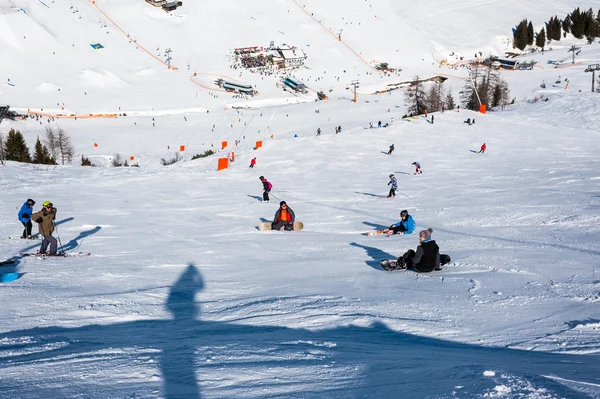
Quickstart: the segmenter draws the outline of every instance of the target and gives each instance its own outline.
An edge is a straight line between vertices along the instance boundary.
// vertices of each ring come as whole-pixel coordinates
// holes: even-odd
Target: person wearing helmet
[[[34,204],[35,206],[35,201],[32,199],[27,199],[20,210],[18,215],[19,221],[23,224],[24,228],[23,233],[21,237],[23,239],[29,239],[33,238],[31,233],[32,227],[31,217],[32,213]]]
[[[415,230],[416,224],[411,215],[409,215],[407,209],[400,212],[401,217],[401,221],[397,223],[390,226],[389,230],[391,234],[399,234],[397,233],[406,234],[411,234]]]
[[[52,235],[55,227],[54,222],[56,216],[57,210],[50,201],[44,201],[42,210],[32,214],[31,219],[37,223],[38,223],[39,232],[43,237],[42,243],[39,252],[41,254],[46,254],[52,256],[57,254],[57,240]],[[49,251],[46,252],[48,248],[49,245]]]
[[[260,176],[259,179],[262,182],[263,186],[263,202],[270,202],[269,193],[271,190],[273,186],[272,185],[264,176]]]
[[[395,192],[398,188],[397,180],[393,174],[390,174],[389,176],[390,180],[388,184],[389,187],[391,184],[391,187],[388,195],[387,198],[391,198],[395,197]]]
[[[287,202],[281,200],[279,209],[276,212],[272,224],[272,230],[279,230],[283,227],[287,231],[293,230],[293,226],[295,219],[295,214],[293,210],[287,206]]]

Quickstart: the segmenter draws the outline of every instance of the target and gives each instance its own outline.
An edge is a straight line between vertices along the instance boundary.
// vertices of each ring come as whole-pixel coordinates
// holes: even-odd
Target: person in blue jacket
[[[18,217],[21,222],[25,228],[21,237],[22,239],[33,238],[31,233],[32,227],[31,217],[32,213],[34,204],[35,206],[35,201],[32,199],[28,199],[23,205],[19,212]]]
[[[402,210],[400,214],[402,220],[395,224],[391,225],[389,229],[392,234],[399,234],[397,233],[406,234],[410,234],[416,229],[416,224],[411,215],[409,215],[407,210]]]

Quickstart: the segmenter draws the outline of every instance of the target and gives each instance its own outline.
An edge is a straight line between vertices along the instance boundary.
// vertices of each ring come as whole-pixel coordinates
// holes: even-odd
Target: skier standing
[[[57,209],[53,207],[52,203],[48,201],[44,201],[42,210],[41,210],[31,215],[31,219],[37,223],[38,223],[39,232],[43,237],[42,243],[39,252],[41,254],[45,254],[49,244],[50,247],[48,255],[52,256],[57,254],[57,240],[52,235],[55,227],[54,222],[56,217]]]
[[[387,198],[390,198],[395,197],[395,192],[398,188],[397,181],[394,175],[392,174],[389,175],[390,180],[388,184],[388,186],[391,185],[391,187],[388,195]]]
[[[18,217],[24,227],[23,233],[21,237],[23,239],[29,238],[30,240],[32,237],[32,232],[31,234],[32,226],[31,217],[34,204],[35,206],[35,201],[32,199],[28,199],[23,205],[19,212]]]
[[[251,161],[249,167],[250,168],[254,168],[256,165],[256,157],[254,157]]]
[[[318,127],[316,136],[320,136],[321,134],[321,129],[319,128]]]
[[[415,161],[411,164],[415,166],[415,173],[413,174],[417,175],[415,174],[420,174],[422,173],[420,163]]]
[[[483,143],[480,149],[479,153],[484,153],[487,147],[485,143]]]
[[[400,212],[401,217],[401,221],[395,224],[391,225],[389,229],[391,234],[395,234],[399,233],[404,234],[410,234],[416,229],[416,224],[413,218],[409,215],[407,209]]]
[[[263,202],[270,202],[269,193],[272,189],[272,185],[264,176],[260,176],[259,178],[263,185]]]
[[[281,201],[279,209],[275,213],[273,222],[272,223],[272,230],[280,230],[283,226],[286,231],[292,231],[295,218],[295,214],[293,210],[287,206],[286,201]]]
[[[389,150],[387,154],[390,155],[391,155],[395,148],[394,149],[394,144],[393,144],[389,146]]]

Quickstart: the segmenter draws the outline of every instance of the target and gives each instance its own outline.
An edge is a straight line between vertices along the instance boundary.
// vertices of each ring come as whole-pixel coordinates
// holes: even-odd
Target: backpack
[[[272,189],[273,186],[272,185],[270,182],[266,182],[269,184],[267,185],[269,190]]]

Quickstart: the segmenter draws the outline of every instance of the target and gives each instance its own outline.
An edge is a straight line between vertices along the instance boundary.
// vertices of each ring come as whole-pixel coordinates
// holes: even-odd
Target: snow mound
[[[61,87],[51,82],[45,82],[37,86],[37,90],[45,92],[58,91]]]
[[[86,83],[90,86],[94,86],[104,88],[119,88],[128,84],[115,74],[111,72],[98,68],[92,69],[87,69],[79,73],[80,79]]]

